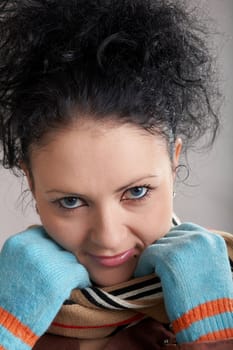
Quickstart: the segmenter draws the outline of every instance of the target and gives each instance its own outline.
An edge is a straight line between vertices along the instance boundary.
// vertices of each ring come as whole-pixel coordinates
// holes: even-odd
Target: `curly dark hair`
[[[219,124],[219,118],[216,112],[216,96],[218,95],[214,61],[208,43],[209,37],[203,24],[195,11],[188,11],[185,2],[162,0],[1,0],[0,7],[0,136],[3,151],[2,163],[6,168],[19,169],[21,160],[30,165],[29,149],[32,144],[40,145],[45,135],[54,128],[60,128],[69,124],[74,116],[71,110],[76,110],[75,118],[81,115],[90,115],[98,119],[113,118],[122,123],[127,122],[136,124],[151,132],[159,132],[165,137],[171,150],[177,135],[182,137],[185,148],[191,145],[206,133],[210,136],[210,145],[214,140]]]

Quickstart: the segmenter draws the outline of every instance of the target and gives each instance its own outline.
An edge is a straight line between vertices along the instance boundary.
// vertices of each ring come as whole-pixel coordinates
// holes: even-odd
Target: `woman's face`
[[[173,193],[174,171],[178,161],[181,145],[179,140],[176,144],[172,165],[165,142],[160,136],[155,136],[140,128],[128,124],[118,125],[108,122],[104,124],[91,120],[78,122],[71,127],[51,134],[48,142],[42,147],[34,147],[31,152],[31,165],[33,181],[32,189],[37,205],[41,221],[50,236],[63,247],[75,254],[78,259],[88,270],[91,278],[97,285],[106,286],[126,281],[132,277],[140,255],[147,246],[164,235],[171,227]],[[30,185],[32,180],[27,173]]]

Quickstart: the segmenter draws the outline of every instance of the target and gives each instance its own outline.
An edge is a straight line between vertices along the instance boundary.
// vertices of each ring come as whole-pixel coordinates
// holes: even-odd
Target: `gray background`
[[[217,20],[219,32],[225,33],[224,37],[220,35],[216,37],[217,46],[219,47],[219,59],[222,71],[222,86],[224,90],[225,100],[222,111],[223,117],[223,124],[221,132],[211,152],[195,154],[190,155],[189,160],[191,171],[187,185],[176,183],[175,211],[183,221],[192,221],[208,227],[225,230],[233,233],[233,159],[232,155],[233,151],[233,118],[232,114],[233,106],[233,16],[233,0],[203,0],[198,2],[205,6],[206,10],[211,16]],[[21,194],[27,188],[26,184],[22,178],[17,178],[8,171],[0,168],[0,246],[7,237],[11,234],[19,231],[34,223],[39,223],[39,219],[35,212],[34,205],[29,194]]]

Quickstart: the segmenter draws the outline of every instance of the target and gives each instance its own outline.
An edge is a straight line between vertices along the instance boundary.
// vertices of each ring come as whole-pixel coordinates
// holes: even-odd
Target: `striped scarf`
[[[118,331],[135,324],[145,318],[149,316],[163,322],[168,322],[163,301],[160,279],[153,274],[141,278],[137,278],[111,287],[100,288],[94,287],[82,289],[76,289],[72,292],[69,300],[65,302],[60,311],[49,328],[48,332],[59,335],[88,339],[93,339],[100,338],[112,335]]]
[[[82,339],[93,339],[102,338],[113,335],[120,330],[134,325],[143,319],[149,317],[163,323],[169,323],[164,304],[160,279],[154,274],[138,278],[110,287],[101,288],[95,287],[73,290],[69,299],[65,302],[48,330],[48,333]],[[230,234],[217,232],[223,236],[227,244],[232,271],[233,271],[233,236]]]

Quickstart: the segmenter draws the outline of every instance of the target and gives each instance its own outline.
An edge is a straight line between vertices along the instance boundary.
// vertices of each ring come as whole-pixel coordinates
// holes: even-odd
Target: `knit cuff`
[[[172,323],[173,328],[178,343],[212,341],[230,338],[233,337],[233,299],[225,298],[207,302],[196,307],[190,310],[174,321]]]
[[[0,350],[30,350],[35,344],[39,337],[33,333],[29,327],[25,325],[18,319],[13,315],[1,307],[0,308]]]

